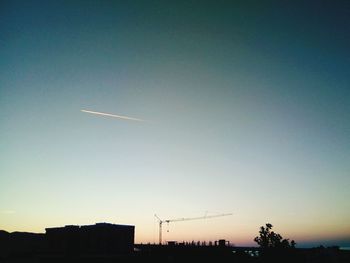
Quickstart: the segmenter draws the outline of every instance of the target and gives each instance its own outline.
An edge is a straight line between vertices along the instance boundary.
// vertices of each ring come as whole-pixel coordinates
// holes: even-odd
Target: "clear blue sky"
[[[136,225],[136,242],[157,242],[158,228],[154,213],[165,219],[202,216],[206,213],[234,213],[231,217],[173,223],[164,234],[164,240],[212,240],[224,238],[238,245],[251,244],[261,225],[270,222],[282,236],[294,239],[300,244],[331,244],[350,245],[350,19],[350,1],[0,1],[0,229],[41,232],[47,227],[69,224],[91,224],[100,221]],[[83,113],[81,109],[128,116],[148,120],[139,122]]]

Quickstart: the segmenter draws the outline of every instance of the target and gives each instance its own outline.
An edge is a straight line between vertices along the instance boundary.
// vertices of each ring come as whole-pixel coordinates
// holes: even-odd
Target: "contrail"
[[[136,118],[128,117],[129,116],[124,116],[112,114],[100,112],[92,111],[82,109],[81,111],[87,113],[98,115],[107,116],[121,119],[128,120],[138,121],[143,122],[144,120]]]

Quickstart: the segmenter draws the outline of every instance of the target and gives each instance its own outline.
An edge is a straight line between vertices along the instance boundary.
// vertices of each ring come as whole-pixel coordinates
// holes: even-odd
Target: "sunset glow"
[[[88,225],[102,222],[135,225],[135,243],[158,243],[159,225],[155,213],[162,219],[191,218],[228,213],[233,215],[208,219],[163,224],[163,239],[181,241],[225,239],[236,245],[257,245],[253,240],[262,225],[269,223],[286,238],[294,239],[299,247],[312,247],[320,244],[350,246],[350,36],[349,1],[248,1],[79,1],[1,1],[0,100],[0,230],[10,231],[45,232],[45,228],[68,225]]]

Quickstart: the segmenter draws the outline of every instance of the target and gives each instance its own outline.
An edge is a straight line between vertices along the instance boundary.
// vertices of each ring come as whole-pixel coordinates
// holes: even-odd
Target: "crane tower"
[[[211,215],[209,216],[207,215],[199,217],[185,218],[170,219],[164,220],[160,219],[156,214],[154,216],[158,219],[159,223],[159,243],[161,246],[162,242],[162,227],[163,223],[168,223],[172,222],[185,221],[192,220],[207,219],[216,217],[229,216],[227,215],[232,215],[232,213],[223,213],[225,214]]]

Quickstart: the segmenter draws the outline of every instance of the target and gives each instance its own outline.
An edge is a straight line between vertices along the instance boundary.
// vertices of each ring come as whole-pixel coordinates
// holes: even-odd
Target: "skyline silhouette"
[[[135,244],[135,226],[114,224],[104,222],[91,225],[67,225],[63,227],[51,227],[45,229],[45,234],[18,232],[10,233],[0,230],[0,261],[9,262],[56,262],[60,261],[69,262],[143,262],[147,261],[168,262],[189,262],[195,260],[213,260],[217,262],[235,261],[240,263],[247,262],[294,262],[312,262],[319,263],[323,262],[346,263],[350,258],[350,251],[342,249],[336,246],[328,247],[321,246],[307,249],[296,248],[295,240],[290,241],[272,230],[273,226],[269,223],[260,227],[259,235],[253,239],[260,247],[238,247],[224,239],[207,242],[194,241],[188,242],[167,241],[166,243],[152,244]]]

